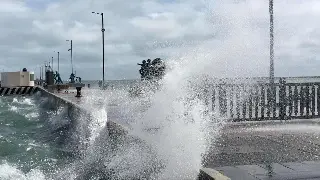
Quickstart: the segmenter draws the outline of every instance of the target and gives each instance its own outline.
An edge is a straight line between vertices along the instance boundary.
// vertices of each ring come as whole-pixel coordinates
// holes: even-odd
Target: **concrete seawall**
[[[37,87],[37,94],[41,96],[42,97],[46,97],[50,103],[52,108],[56,107],[60,107],[63,106],[67,108],[68,116],[74,123],[78,123],[76,122],[81,119],[82,120],[87,119],[85,120],[90,121],[91,118],[92,120],[92,113],[87,110],[79,105],[71,101],[57,95],[53,93],[47,91],[41,87]],[[110,137],[121,137],[127,134],[128,130],[123,126],[108,119],[106,129]]]

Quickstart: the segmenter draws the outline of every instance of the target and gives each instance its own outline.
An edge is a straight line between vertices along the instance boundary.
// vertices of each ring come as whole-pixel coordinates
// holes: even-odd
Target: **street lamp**
[[[270,70],[269,74],[270,78],[270,83],[273,84],[274,84],[274,34],[273,30],[274,28],[273,19],[274,21],[273,16],[273,0],[269,0],[269,6],[270,22]]]
[[[40,66],[40,85],[43,85],[44,78],[43,71],[43,66]]]
[[[94,14],[96,14],[101,15],[102,21],[102,26],[101,30],[102,34],[102,52],[103,50],[102,54],[103,58],[102,56],[103,62],[103,72],[102,83],[102,87],[104,87],[105,71],[105,67],[104,52],[104,31],[105,33],[104,24],[103,13],[91,12]]]
[[[39,69],[39,79],[41,82],[42,78],[42,66],[40,64]]]
[[[67,50],[70,51],[71,51],[71,61],[72,71],[72,75],[73,73],[73,64],[72,60],[73,62],[72,57],[72,48],[73,48],[72,44],[72,40],[67,40],[65,41],[70,41],[70,49]]]
[[[47,78],[47,74],[46,73],[48,69],[48,64],[46,60],[44,63],[45,70],[44,68],[44,78],[45,82]]]
[[[47,66],[47,61],[45,61],[45,73],[47,71],[48,65]]]
[[[51,64],[51,68],[53,72],[53,56],[51,62],[52,62]],[[50,65],[49,64],[49,66],[50,66]]]
[[[59,52],[57,52],[58,57],[57,55],[58,59],[57,58],[58,61],[58,74],[59,72]],[[54,52],[56,52],[55,50]]]

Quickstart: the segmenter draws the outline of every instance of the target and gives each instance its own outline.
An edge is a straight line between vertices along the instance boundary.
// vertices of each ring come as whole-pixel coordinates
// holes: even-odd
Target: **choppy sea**
[[[44,174],[49,173],[48,171],[54,170],[54,167],[66,162],[68,158],[63,150],[62,151],[60,145],[61,136],[53,131],[56,127],[52,124],[57,115],[56,113],[47,109],[44,104],[45,99],[37,99],[37,97],[0,97],[0,179],[5,180],[44,179]]]

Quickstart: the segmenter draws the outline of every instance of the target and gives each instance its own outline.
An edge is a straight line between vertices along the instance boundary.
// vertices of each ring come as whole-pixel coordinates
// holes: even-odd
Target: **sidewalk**
[[[220,137],[218,137],[216,142],[212,142],[212,150],[207,153],[205,167],[214,169],[219,171],[226,176],[232,179],[239,180],[263,180],[267,179],[282,180],[290,179],[294,180],[301,179],[320,179],[320,126],[307,120],[302,120],[294,122],[269,124],[264,122],[258,123],[253,126],[247,127],[243,124],[239,126],[226,126],[222,132]]]
[[[302,180],[300,179],[307,180],[320,180],[320,161],[307,161],[299,163],[274,163],[267,165],[260,164],[256,165],[229,166],[224,167],[214,168],[221,173],[233,180]]]

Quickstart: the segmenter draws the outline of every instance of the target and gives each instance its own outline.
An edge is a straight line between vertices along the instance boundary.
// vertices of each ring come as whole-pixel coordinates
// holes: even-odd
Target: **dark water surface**
[[[156,173],[162,168],[155,155],[144,142],[134,137],[130,137],[117,134],[113,137],[106,128],[107,114],[104,109],[91,107],[90,112],[94,114],[90,116],[81,113],[77,116],[71,115],[77,110],[70,109],[61,105],[56,105],[51,99],[40,96],[40,93],[30,97],[0,97],[0,180],[62,180],[66,179],[70,180],[105,179],[145,179]]]
[[[46,99],[35,96],[33,97],[1,97],[0,100],[0,179],[40,179],[44,178],[44,174],[52,173],[59,164],[63,164],[67,162],[69,156],[61,146],[61,139],[63,136],[63,131],[57,130],[61,124],[54,122],[60,112],[59,120],[68,122],[67,116],[63,117],[61,116],[63,109],[56,111],[49,110],[46,106]]]

